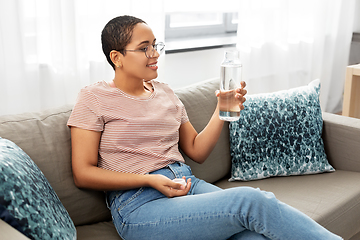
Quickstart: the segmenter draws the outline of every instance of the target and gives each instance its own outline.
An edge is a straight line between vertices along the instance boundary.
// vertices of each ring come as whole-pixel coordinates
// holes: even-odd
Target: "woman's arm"
[[[198,134],[190,122],[181,125],[179,132],[179,143],[180,147],[184,152],[188,156],[194,161],[199,163],[203,163],[208,157],[215,146],[217,142],[223,127],[224,121],[220,120],[219,115],[219,108],[218,104],[209,122],[205,128]],[[246,100],[244,96],[248,92],[243,88],[246,86],[245,82],[241,82],[241,88],[236,89],[237,93],[235,96],[238,99],[239,103],[240,110],[243,110],[244,108],[243,104]],[[218,93],[215,95],[218,96]]]
[[[186,195],[189,190],[191,185],[190,180],[185,188],[179,183],[174,182],[162,175],[145,175],[126,173],[122,173],[108,170],[97,167],[98,161],[98,150],[101,136],[101,132],[98,132],[71,127],[72,157],[72,168],[75,185],[80,188],[85,188],[89,189],[106,191],[111,190],[124,190],[142,187],[153,187],[168,197],[170,197]]]

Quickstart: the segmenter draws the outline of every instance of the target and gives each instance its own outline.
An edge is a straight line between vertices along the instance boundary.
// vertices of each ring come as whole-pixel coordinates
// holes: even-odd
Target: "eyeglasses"
[[[154,55],[155,49],[160,55],[164,52],[165,46],[166,45],[162,42],[160,42],[154,45],[149,45],[144,48],[136,50],[130,50],[124,49],[123,51],[140,52],[144,52],[146,57],[148,58],[152,58]]]

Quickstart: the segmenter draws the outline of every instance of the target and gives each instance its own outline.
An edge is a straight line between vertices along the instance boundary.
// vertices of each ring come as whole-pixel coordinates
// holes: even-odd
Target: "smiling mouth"
[[[153,62],[155,63],[151,63],[147,65],[146,66],[150,69],[156,71],[158,69],[157,62]]]

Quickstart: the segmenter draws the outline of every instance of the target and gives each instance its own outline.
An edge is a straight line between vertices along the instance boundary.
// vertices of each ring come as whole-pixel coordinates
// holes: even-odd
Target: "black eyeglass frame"
[[[162,42],[160,42],[153,45],[151,44],[147,46],[144,48],[136,50],[127,49],[121,50],[125,52],[127,51],[134,52],[144,52],[146,57],[150,59],[151,58],[154,56],[155,49],[160,55],[164,52],[165,46],[166,45]],[[151,56],[148,56],[147,52],[150,46],[152,47],[152,49]],[[115,50],[120,52],[122,52],[119,50]],[[161,47],[160,48],[160,49],[157,48]]]

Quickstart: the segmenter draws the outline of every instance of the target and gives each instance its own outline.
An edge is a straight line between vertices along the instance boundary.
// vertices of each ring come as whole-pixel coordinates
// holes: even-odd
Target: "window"
[[[232,35],[236,34],[237,28],[237,13],[208,12],[175,12],[166,14],[165,25],[165,39],[167,40],[183,38],[192,38],[208,36],[221,36]]]

